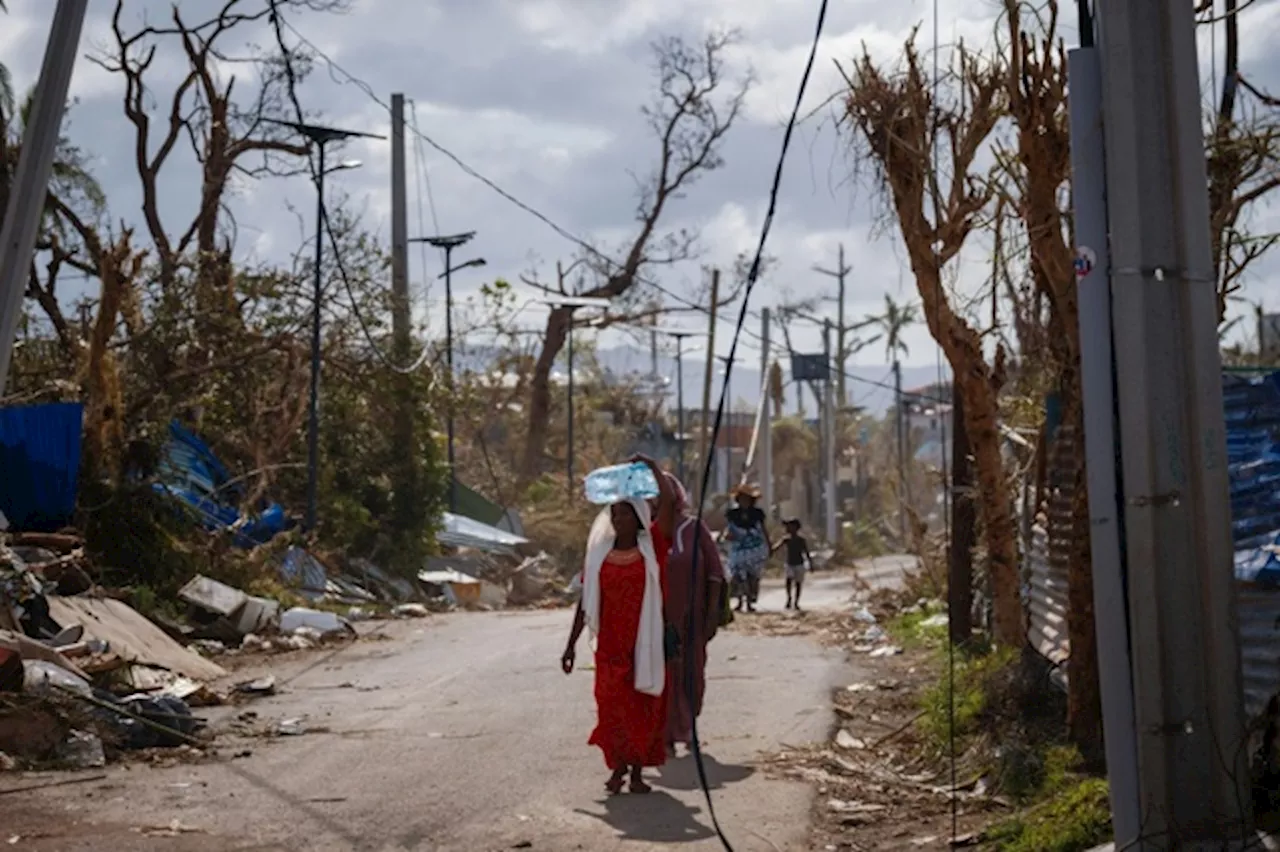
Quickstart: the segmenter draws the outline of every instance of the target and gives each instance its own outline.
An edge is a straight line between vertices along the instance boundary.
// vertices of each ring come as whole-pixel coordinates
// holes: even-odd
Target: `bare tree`
[[[955,258],[990,206],[996,192],[987,176],[975,174],[975,161],[1007,109],[1001,68],[959,48],[954,54],[948,89],[955,99],[937,102],[913,42],[915,33],[905,46],[902,68],[896,73],[880,69],[865,52],[847,75],[846,120],[863,141],[882,179],[905,244],[929,331],[945,352],[965,403],[965,420],[973,455],[995,603],[995,634],[998,642],[1015,647],[1024,642],[1016,534],[1001,450],[998,395],[1003,376],[1001,349],[992,364],[985,359],[982,334],[952,305],[940,273]],[[939,167],[950,175],[945,185],[935,178],[932,155],[936,141],[947,160]],[[930,216],[931,198],[937,216]]]
[[[712,33],[696,45],[672,36],[654,44],[658,90],[652,103],[641,110],[659,145],[658,162],[640,188],[636,212],[637,231],[618,261],[592,249],[582,260],[590,282],[571,287],[565,273],[550,285],[533,284],[552,294],[615,299],[623,313],[638,305],[646,305],[655,293],[645,280],[646,272],[695,257],[697,234],[686,231],[663,231],[661,222],[676,201],[704,175],[723,166],[722,142],[738,117],[751,81],[749,76],[739,81],[726,80],[725,53],[735,37],[729,33]],[[531,375],[528,420],[520,476],[525,483],[537,477],[542,470],[547,441],[551,397],[550,378],[553,365],[564,344],[575,314],[571,307],[556,307],[548,315],[543,344]]]

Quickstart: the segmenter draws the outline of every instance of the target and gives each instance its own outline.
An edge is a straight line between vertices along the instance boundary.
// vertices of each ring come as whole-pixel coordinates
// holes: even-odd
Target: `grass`
[[[948,627],[946,623],[938,624],[928,623],[931,618],[946,611],[945,606],[937,602],[932,602],[921,608],[904,611],[896,616],[885,627],[897,643],[908,650],[944,648],[948,640]]]
[[[1071,780],[1063,779],[1063,786],[1046,800],[1016,816],[992,827],[985,834],[985,840],[992,852],[1084,852],[1108,841],[1112,835],[1108,784],[1104,778],[1077,778]]]
[[[990,682],[995,675],[1012,664],[1016,656],[1013,651],[1001,650],[981,655],[971,655],[957,648],[954,677],[949,677],[945,670],[936,683],[925,691],[921,700],[924,713],[918,724],[926,742],[936,753],[944,753],[949,750],[952,731],[957,739],[962,741],[978,732],[989,708]]]

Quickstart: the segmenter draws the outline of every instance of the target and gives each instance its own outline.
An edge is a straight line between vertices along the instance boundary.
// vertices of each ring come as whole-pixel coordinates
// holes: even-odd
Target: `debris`
[[[96,774],[94,775],[48,781],[16,788],[0,789],[0,796],[12,794],[17,794],[51,788],[106,780],[108,776],[104,774]],[[9,842],[13,842],[11,837]]]
[[[58,748],[56,754],[58,759],[72,768],[76,769],[99,768],[105,766],[106,760],[101,739],[95,734],[72,729],[68,734],[67,738]]]
[[[204,829],[183,825],[180,820],[175,819],[166,826],[138,828],[134,830],[144,835],[151,837],[176,837],[184,834],[205,833]]]
[[[48,696],[59,690],[69,691],[82,695],[92,695],[92,688],[88,680],[58,666],[43,660],[23,660],[24,671],[23,692],[30,694]]]
[[[851,684],[846,687],[846,691],[854,693],[869,692],[873,692],[878,689],[877,685],[863,682],[859,682]]]
[[[877,624],[878,620],[874,614],[870,612],[870,610],[865,607],[861,607],[853,612],[853,617],[857,620],[869,624]]]
[[[260,631],[274,622],[279,612],[278,602],[264,598],[251,596],[235,588],[202,575],[197,575],[177,593],[181,599],[206,613],[224,620],[236,633],[243,634]]]
[[[299,736],[305,734],[307,730],[304,719],[300,718],[290,718],[279,721],[275,727],[275,731],[278,735],[285,736]]]
[[[842,729],[838,731],[835,741],[838,747],[848,750],[862,750],[867,748],[866,741],[853,735],[847,730]]]
[[[121,601],[105,598],[49,596],[50,613],[60,623],[85,625],[85,637],[105,641],[121,659],[171,671],[202,682],[216,680],[228,674],[222,667],[174,641],[152,622]]]
[[[482,590],[480,579],[453,569],[445,570],[426,570],[419,572],[418,579],[424,584],[435,589],[438,595],[452,595],[457,602],[466,605],[479,604]]]
[[[347,612],[346,618],[352,622],[357,622],[369,620],[373,617],[371,612],[363,608],[352,606]]]
[[[873,625],[866,630],[863,637],[866,642],[882,642],[888,640],[888,634],[884,629],[877,625]]]
[[[355,633],[351,624],[334,613],[299,607],[295,607],[286,611],[281,615],[279,626],[282,633],[292,633],[297,631],[301,628],[313,628],[323,634],[345,631]]]
[[[16,760],[5,752],[0,752],[0,772],[16,771],[18,767],[18,764]]]
[[[199,639],[191,642],[189,647],[201,654],[207,656],[215,656],[223,654],[227,652],[227,647],[223,642],[215,640]]]
[[[274,675],[269,675],[257,679],[241,682],[236,685],[235,690],[239,693],[256,697],[275,694],[276,690],[276,679]]]
[[[895,646],[885,645],[873,649],[869,652],[869,656],[878,658],[883,657],[899,655],[903,653],[903,649]]]
[[[946,627],[949,623],[949,619],[947,613],[938,613],[925,619],[920,622],[920,627],[925,628],[933,628]]]
[[[511,574],[509,590],[506,603],[510,606],[528,606],[552,596],[555,592],[559,583],[559,578],[554,561],[547,553],[543,552],[524,560]]]
[[[392,614],[398,618],[425,618],[431,614],[425,605],[418,603],[407,603],[395,606],[392,610]]]

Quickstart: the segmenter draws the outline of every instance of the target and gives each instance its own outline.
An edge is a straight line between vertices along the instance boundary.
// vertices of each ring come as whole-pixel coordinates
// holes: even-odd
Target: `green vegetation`
[[[928,603],[924,606],[903,611],[888,622],[887,629],[896,642],[906,649],[944,649],[948,639],[948,627],[946,623],[931,623],[931,619],[946,612],[945,605],[935,601]]]
[[[968,745],[964,741],[985,727],[982,723],[990,717],[994,701],[992,685],[998,674],[1008,669],[1017,657],[1014,652],[1002,649],[988,654],[973,656],[958,650],[953,678],[944,671],[938,682],[926,690],[922,698],[923,715],[918,724],[927,746],[937,753],[949,751],[952,729],[957,741],[957,748],[963,750]]]
[[[989,849],[1005,852],[1083,852],[1106,842],[1111,836],[1111,822],[1108,785],[1105,779],[1093,778],[1064,779],[1061,790],[1041,803],[988,830],[985,837]]]

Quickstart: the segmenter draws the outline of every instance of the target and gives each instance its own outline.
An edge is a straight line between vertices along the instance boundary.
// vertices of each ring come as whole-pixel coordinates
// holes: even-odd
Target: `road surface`
[[[108,768],[106,781],[4,797],[1,831],[17,850],[295,850],[309,852],[372,850],[648,850],[678,845],[695,852],[718,849],[690,758],[652,773],[653,795],[605,798],[601,786],[607,774],[598,753],[584,744],[594,721],[590,670],[566,678],[557,668],[571,613],[462,614],[391,626],[392,640],[360,642],[338,653],[280,670],[283,693],[240,708],[216,708],[205,713],[217,726],[248,709],[264,720],[304,717],[310,733],[270,739],[222,740],[223,759],[192,766]],[[759,754],[829,736],[831,690],[857,676],[840,655],[800,638],[748,637],[729,633],[714,640],[702,732],[716,810],[737,851],[805,850],[812,791],[802,784],[767,779],[752,763]],[[849,579],[818,576],[806,591],[809,607],[842,606],[850,595]],[[763,603],[779,610],[783,599],[772,588]],[[243,748],[253,753],[238,759],[225,759]]]

